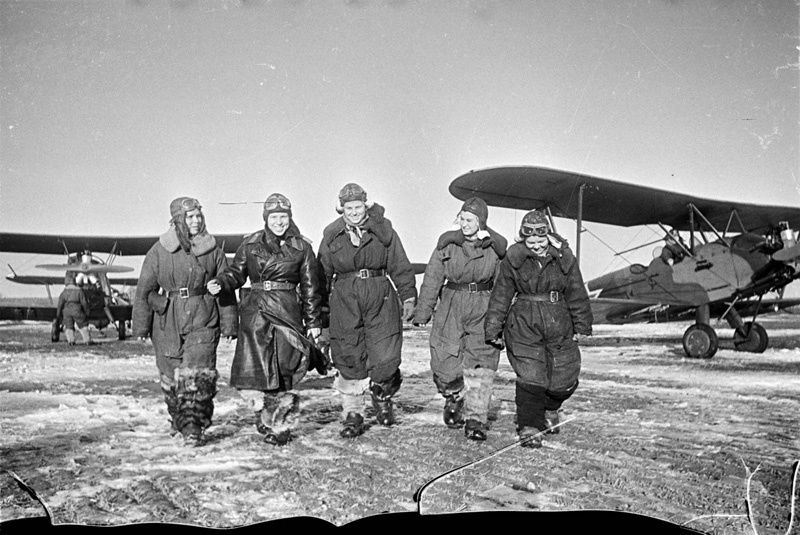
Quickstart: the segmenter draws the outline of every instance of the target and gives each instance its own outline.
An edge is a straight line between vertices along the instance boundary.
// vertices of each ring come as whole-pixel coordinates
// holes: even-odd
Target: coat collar
[[[507,240],[487,226],[486,230],[490,236],[475,241],[476,250],[481,249],[487,249],[491,247],[501,260],[506,254]],[[466,238],[460,230],[453,230],[441,234],[436,248],[440,250],[452,243],[461,247],[466,242]]]
[[[196,256],[200,256],[206,254],[211,251],[216,247],[216,241],[212,235],[206,231],[192,238],[191,243],[192,253]],[[171,228],[159,237],[159,242],[168,252],[173,253],[180,249],[180,244],[174,228]]]
[[[369,217],[360,228],[366,233],[362,239],[362,245],[369,240],[368,234],[374,234],[377,238],[384,246],[388,246],[391,242],[393,231],[392,225],[390,220],[384,217],[385,210],[380,204],[373,204],[367,211]],[[343,218],[339,217],[335,221],[328,225],[323,233],[325,242],[329,243],[339,235],[346,232],[346,224]]]

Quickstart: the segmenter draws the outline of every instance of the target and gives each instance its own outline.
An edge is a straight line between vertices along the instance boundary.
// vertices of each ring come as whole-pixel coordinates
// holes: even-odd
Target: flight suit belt
[[[283,282],[279,281],[262,281],[251,283],[251,289],[258,290],[268,291],[279,290],[295,290],[297,285],[296,283]]]
[[[448,280],[446,283],[445,288],[451,289],[457,291],[466,291],[470,292],[487,291],[493,289],[493,282],[491,281],[483,283],[458,283],[452,282]]]
[[[359,270],[351,272],[343,273],[336,273],[336,280],[342,280],[346,279],[355,278],[365,279],[367,278],[385,276],[387,271],[383,269],[378,270],[364,269]]]
[[[525,300],[555,303],[563,300],[564,298],[563,292],[557,291],[551,291],[551,292],[539,294],[517,294],[516,298]]]
[[[193,296],[197,296],[206,295],[207,291],[206,287],[188,289],[190,288],[181,288],[174,290],[170,290],[167,292],[169,296],[184,298],[188,298]]]

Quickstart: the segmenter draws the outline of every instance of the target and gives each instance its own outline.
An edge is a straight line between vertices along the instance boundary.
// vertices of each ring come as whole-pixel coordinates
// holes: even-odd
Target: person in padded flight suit
[[[206,283],[226,267],[227,261],[224,253],[207,230],[199,201],[188,197],[181,197],[171,201],[171,227],[148,252],[143,263],[133,304],[132,321],[133,335],[142,340],[151,334],[163,391],[174,431],[182,434],[188,444],[202,445],[203,431],[211,425],[218,374],[216,367],[216,351],[221,334],[229,338],[236,337],[238,318],[236,300],[234,294],[225,294],[216,299],[207,292]]]
[[[516,374],[517,431],[524,447],[542,447],[541,435],[543,431],[558,433],[559,407],[577,390],[581,361],[578,340],[591,335],[593,321],[589,300],[576,259],[563,238],[551,232],[545,216],[534,209],[523,217],[519,231],[518,242],[509,247],[492,291],[485,322],[485,339],[499,348],[505,343],[509,360]]]
[[[444,423],[451,428],[465,427],[465,436],[471,440],[485,440],[489,406],[491,398],[493,379],[499,363],[500,349],[485,343],[484,322],[491,291],[501,260],[506,254],[507,240],[486,226],[489,208],[481,198],[471,198],[465,201],[458,215],[459,229],[446,232],[440,236],[426,269],[413,321],[415,325],[426,324],[433,318],[430,340],[431,366],[434,382],[445,401],[443,416]]]
[[[240,328],[232,366],[230,385],[240,390],[242,397],[250,401],[257,418],[256,427],[268,444],[283,445],[291,440],[299,409],[299,396],[295,389],[306,373],[313,358],[313,342],[321,333],[317,263],[311,245],[301,234],[292,217],[291,203],[283,194],[275,193],[268,197],[263,206],[264,228],[252,234],[241,244],[228,268],[207,286],[212,295],[222,290],[231,291],[241,287],[250,278],[250,290],[240,305]]]
[[[384,217],[384,208],[377,204],[368,203],[366,193],[358,184],[349,183],[340,190],[337,211],[343,215],[325,228],[318,255],[325,277],[330,313],[330,347],[332,361],[338,372],[333,387],[341,394],[343,419],[342,437],[353,438],[364,432],[364,393],[369,389],[379,425],[392,426],[395,422],[391,397],[399,390],[402,380],[400,370],[402,342],[402,322],[410,320],[413,315],[416,299],[415,275],[401,242],[389,219]]]

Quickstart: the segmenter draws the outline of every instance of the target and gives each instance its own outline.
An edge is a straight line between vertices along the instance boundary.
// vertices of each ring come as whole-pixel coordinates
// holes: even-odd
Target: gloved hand
[[[403,308],[402,321],[407,322],[413,318],[415,310],[415,298],[410,298],[403,302]]]
[[[498,349],[502,350],[506,347],[505,346],[504,342],[500,336],[497,337],[493,339],[487,339],[486,342],[487,344],[492,346]]]
[[[573,340],[579,343],[588,339],[591,335],[580,333],[575,333],[573,336]]]

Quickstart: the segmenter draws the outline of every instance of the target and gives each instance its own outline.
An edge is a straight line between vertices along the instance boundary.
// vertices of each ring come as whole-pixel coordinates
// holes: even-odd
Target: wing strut
[[[579,267],[580,265],[581,243],[582,224],[583,216],[583,193],[586,186],[585,182],[581,184],[578,189],[578,206],[576,236],[576,256]]]

